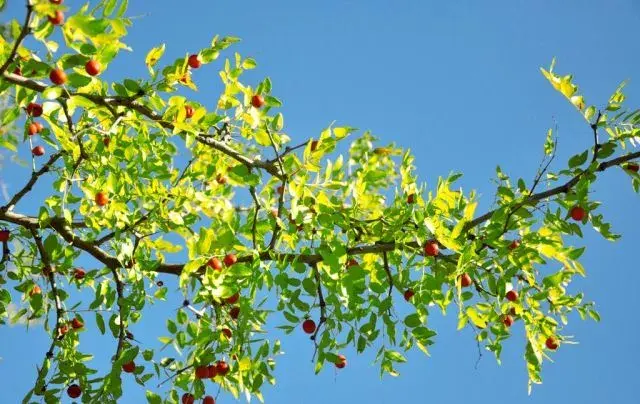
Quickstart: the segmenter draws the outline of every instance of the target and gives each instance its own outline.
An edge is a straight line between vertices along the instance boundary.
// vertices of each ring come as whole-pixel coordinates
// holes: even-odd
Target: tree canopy
[[[532,179],[512,178],[498,167],[492,210],[480,213],[477,194],[457,188],[458,173],[426,182],[417,176],[413,154],[396,144],[384,144],[370,133],[334,123],[312,139],[290,139],[270,78],[252,84],[242,83],[243,73],[257,67],[256,61],[229,50],[239,38],[214,36],[209,46],[172,61],[162,60],[165,44],[149,50],[145,58],[148,76],[108,82],[100,76],[127,45],[127,0],[105,0],[73,9],[60,0],[27,0],[24,21],[12,21],[0,34],[0,93],[11,101],[1,112],[0,147],[15,158],[20,147],[31,150],[30,177],[0,208],[2,255],[0,266],[0,324],[40,321],[52,338],[23,402],[58,402],[63,394],[87,402],[115,402],[123,395],[122,379],[129,376],[145,387],[148,403],[211,401],[218,387],[234,396],[261,396],[264,383],[275,383],[273,372],[282,343],[266,331],[274,326],[288,333],[308,333],[316,373],[328,366],[348,369],[348,354],[374,350],[381,374],[396,375],[408,349],[428,351],[438,335],[428,322],[431,311],[456,313],[459,328],[472,327],[478,347],[493,352],[498,360],[513,325],[526,331],[525,361],[530,385],[541,382],[542,364],[572,339],[562,333],[570,312],[599,320],[594,304],[582,295],[566,292],[574,276],[583,276],[581,235],[590,226],[608,240],[618,239],[588,192],[602,171],[617,169],[627,174],[636,193],[640,188],[638,139],[640,111],[625,108],[622,84],[601,109],[586,102],[570,75],[557,74],[553,64],[540,70],[552,86],[576,108],[594,139],[565,163],[556,162],[556,135],[551,128],[542,143],[543,158]],[[167,314],[165,334],[157,336],[168,349],[155,351],[138,342],[128,327],[145,321],[145,308],[175,295],[183,295],[176,311]],[[191,73],[215,64],[223,87],[216,106],[207,108],[187,96],[199,86]],[[97,328],[111,345],[109,369],[93,365],[93,352],[82,352],[78,345],[88,324]],[[46,194],[37,212],[20,209],[35,190]],[[179,293],[164,284],[159,275],[175,276]],[[93,267],[78,267],[80,259],[89,259]],[[169,394],[158,393],[169,384]]]

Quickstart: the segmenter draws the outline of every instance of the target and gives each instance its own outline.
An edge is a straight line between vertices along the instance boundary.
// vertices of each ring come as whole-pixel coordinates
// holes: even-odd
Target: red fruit
[[[98,206],[105,206],[109,201],[108,197],[102,192],[98,192],[95,196],[95,201]]]
[[[311,319],[306,319],[302,324],[303,331],[308,334],[312,334],[315,332],[316,328],[316,323]]]
[[[205,404],[215,404],[215,399],[211,396],[205,396],[202,403]]]
[[[218,375],[225,376],[229,371],[229,365],[224,361],[218,361],[216,365],[216,370]]]
[[[570,215],[573,220],[577,221],[581,221],[584,219],[586,212],[583,207],[578,206],[574,206],[570,211]]]
[[[88,61],[85,65],[85,71],[91,76],[95,76],[99,74],[101,70],[102,66],[101,65],[98,61],[92,59]]]
[[[545,342],[546,347],[550,350],[555,350],[558,348],[558,344],[557,340],[553,337],[548,337]]]
[[[29,103],[26,108],[26,110],[27,114],[34,117],[38,117],[42,115],[43,111],[43,109],[41,105],[36,103]]]
[[[253,95],[251,99],[251,105],[254,107],[259,109],[260,108],[265,104],[264,98],[260,95],[256,95],[258,94],[254,95]]]
[[[502,320],[503,324],[507,327],[511,327],[511,324],[512,326],[514,320],[513,319],[510,315],[505,315]]]
[[[45,150],[43,146],[37,146],[32,149],[32,154],[35,156],[41,156],[45,154]]]
[[[509,290],[506,294],[506,299],[513,302],[514,301],[515,301],[518,299],[518,295],[516,291],[514,290]]]
[[[520,240],[514,240],[510,243],[509,248],[511,250],[513,250],[519,247],[521,243]]]
[[[220,174],[219,173],[216,177],[216,180],[218,184],[226,184],[227,180],[227,179],[224,175]]]
[[[424,247],[424,252],[426,256],[432,256],[430,257],[437,256],[439,253],[439,247],[437,241],[433,240],[428,240]]]
[[[78,329],[83,328],[84,325],[79,319],[75,318],[71,321],[71,326],[72,328],[77,330]]]
[[[0,230],[0,242],[4,242],[3,243],[8,241],[10,236],[10,231],[6,229],[2,229],[4,230]]]
[[[49,77],[52,82],[56,85],[63,85],[67,80],[67,76],[66,74],[63,70],[59,69],[52,69],[50,73]]]
[[[40,127],[42,126],[38,124],[34,122],[28,125],[28,133],[31,137],[32,136],[40,132]]]
[[[226,266],[230,266],[234,265],[237,261],[237,257],[235,254],[231,253],[229,254],[227,254],[224,258],[224,263]]]
[[[223,328],[221,331],[224,336],[229,339],[232,337],[232,332],[231,330],[227,328]]]
[[[628,170],[636,173],[640,171],[640,165],[639,165],[636,163],[628,163],[625,168]]]
[[[517,314],[516,310],[513,306],[511,309],[510,307],[509,314],[512,316],[516,316]]]
[[[22,76],[22,72],[20,67],[19,66],[14,69],[13,74],[20,76]]]
[[[81,388],[77,384],[73,384],[68,387],[67,392],[68,396],[75,399],[81,396],[82,392]]]
[[[122,365],[122,368],[124,372],[129,373],[133,373],[135,370],[136,364],[132,361]]]
[[[411,289],[407,289],[404,293],[404,298],[406,301],[410,301],[410,300],[415,294],[415,292]]]
[[[215,270],[219,271],[222,270],[223,266],[221,261],[218,258],[214,257],[208,261],[207,265]]]
[[[226,299],[226,303],[231,304],[235,304],[239,299],[239,294],[237,291],[235,294],[231,296]]]
[[[407,203],[410,204],[414,204],[415,202],[415,194],[412,194],[408,195],[407,199]]]
[[[110,137],[106,136],[104,137],[103,138],[103,143],[105,147],[108,147],[110,144]]]
[[[345,356],[339,353],[338,358],[335,363],[335,365],[338,369],[342,369],[347,365],[347,361]]]
[[[317,150],[318,144],[319,142],[317,140],[313,140],[312,142],[311,140],[311,146],[310,148],[311,152],[315,152]]]
[[[205,379],[209,377],[208,374],[209,374],[208,367],[203,365],[199,366],[197,366],[195,371],[196,377],[196,378],[201,379]]]
[[[50,0],[50,3],[56,4],[60,4],[64,1],[62,0]]]
[[[38,285],[34,285],[34,286],[29,293],[29,295],[30,297],[36,295],[40,295],[41,293],[41,289]]]
[[[207,378],[212,378],[216,376],[217,374],[217,370],[215,365],[211,365],[207,366]]]
[[[232,319],[235,320],[237,319],[240,313],[240,309],[238,306],[234,306],[229,310],[229,314]]]
[[[359,263],[356,259],[352,258],[350,259],[349,259],[346,266],[348,267],[346,268],[350,268],[354,266],[358,266],[359,264]]]
[[[460,283],[462,287],[469,287],[472,283],[472,279],[466,272],[459,277]]]
[[[194,114],[194,110],[192,106],[188,105],[185,105],[185,111],[186,117],[187,119],[191,118]]]
[[[281,185],[276,188],[276,192],[280,195],[282,195],[284,192],[284,186]]]
[[[184,393],[181,399],[182,403],[183,404],[194,404],[195,400],[194,396],[192,394],[188,393]]]
[[[61,10],[57,10],[53,16],[49,16],[48,18],[50,23],[54,25],[59,25],[63,23],[64,21],[64,14]]]
[[[188,59],[188,65],[192,68],[196,69],[200,67],[201,65],[202,64],[200,58],[199,60],[199,56],[194,54],[195,55],[190,55]]]
[[[78,280],[80,280],[84,278],[86,274],[86,273],[84,270],[80,268],[76,268],[74,271],[74,278]]]

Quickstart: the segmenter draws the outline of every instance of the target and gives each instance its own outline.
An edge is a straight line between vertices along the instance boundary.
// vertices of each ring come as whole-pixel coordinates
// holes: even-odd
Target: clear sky
[[[259,69],[248,78],[271,77],[276,95],[284,101],[286,130],[294,139],[305,140],[333,122],[371,130],[385,142],[393,142],[416,153],[419,176],[430,185],[453,169],[465,173],[461,185],[480,191],[485,209],[492,200],[491,178],[498,163],[508,173],[531,180],[539,163],[546,129],[557,124],[559,131],[559,162],[591,145],[590,130],[572,106],[545,81],[538,69],[558,57],[557,72],[574,74],[589,104],[603,105],[621,80],[631,79],[627,89],[630,105],[640,105],[640,44],[640,2],[636,0],[530,1],[337,0],[305,1],[132,0],[129,15],[137,17],[127,39],[134,53],[123,53],[104,75],[108,78],[147,76],[143,61],[147,50],[164,42],[167,46],[165,61],[207,45],[214,34],[235,35],[244,39],[234,50],[257,59]],[[583,260],[589,275],[572,286],[585,291],[588,300],[595,300],[602,317],[601,324],[574,318],[564,332],[575,336],[580,345],[564,345],[543,368],[544,385],[534,387],[532,396],[527,396],[523,333],[519,322],[513,328],[513,336],[505,345],[501,367],[487,351],[475,369],[478,352],[470,329],[457,332],[455,307],[446,318],[434,314],[430,323],[439,333],[430,358],[415,350],[408,355],[409,363],[399,366],[400,378],[380,377],[370,354],[359,357],[348,351],[349,366],[338,373],[328,367],[319,377],[313,374],[311,343],[300,333],[282,338],[285,355],[279,357],[276,373],[278,384],[265,390],[266,403],[338,404],[355,403],[629,403],[637,400],[636,381],[640,359],[638,310],[640,298],[634,287],[640,280],[635,248],[640,235],[639,196],[633,193],[629,178],[619,170],[611,170],[597,183],[593,197],[605,203],[602,211],[624,238],[613,245],[588,228],[584,242],[588,247]],[[35,378],[35,367],[47,348],[43,332],[16,326],[0,328],[0,403],[17,403]],[[165,335],[163,314],[180,304],[174,301],[151,309],[148,326],[135,329],[136,339],[157,347],[156,335]],[[190,96],[211,106],[221,87],[213,65],[194,73],[201,89]],[[81,347],[88,350],[113,349],[111,339],[86,336]],[[144,389],[128,382],[123,404],[144,402]],[[1,21],[23,14],[22,0],[12,0]],[[219,403],[235,402],[230,395],[220,394]],[[64,0],[67,5],[78,8],[82,1]]]

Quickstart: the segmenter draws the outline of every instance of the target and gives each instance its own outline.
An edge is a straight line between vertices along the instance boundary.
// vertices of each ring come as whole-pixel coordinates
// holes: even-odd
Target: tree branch
[[[31,18],[33,11],[33,5],[27,0],[26,5],[27,10],[24,23],[23,22],[22,28],[6,61],[0,67],[0,76],[4,75],[4,74],[9,66],[14,60],[16,56],[18,49],[20,45],[24,39],[29,33],[30,29],[29,28]]]

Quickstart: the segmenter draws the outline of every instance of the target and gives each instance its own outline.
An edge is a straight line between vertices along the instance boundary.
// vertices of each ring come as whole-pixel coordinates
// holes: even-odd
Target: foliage
[[[497,167],[495,207],[478,215],[476,194],[455,188],[459,173],[438,179],[430,189],[416,178],[413,155],[393,144],[383,145],[368,131],[346,145],[356,128],[331,125],[317,137],[293,146],[285,131],[284,118],[268,77],[252,86],[241,81],[243,73],[256,67],[256,61],[226,50],[239,39],[217,36],[197,54],[202,66],[218,63],[224,88],[213,111],[185,96],[198,87],[188,56],[160,63],[166,46],[160,44],[145,56],[149,77],[110,82],[88,73],[87,62],[96,60],[104,71],[126,46],[125,37],[132,20],[126,17],[127,0],[106,0],[73,10],[58,28],[47,17],[69,7],[41,0],[28,4],[25,22],[10,23],[11,40],[0,37],[0,92],[16,101],[1,112],[2,127],[16,123],[24,132],[2,134],[0,145],[14,155],[20,148],[44,145],[46,156],[34,156],[31,177],[0,209],[0,221],[10,229],[0,268],[0,323],[42,319],[52,341],[25,402],[44,396],[45,402],[55,402],[72,383],[82,387],[82,402],[115,402],[122,394],[123,365],[135,360],[134,379],[146,388],[149,403],[178,402],[185,391],[200,399],[214,382],[233,395],[260,396],[265,382],[275,383],[273,372],[280,345],[266,330],[274,324],[287,333],[302,332],[301,323],[311,317],[317,324],[311,335],[316,373],[326,365],[345,364],[339,354],[376,349],[381,374],[397,375],[405,351],[417,347],[427,354],[437,335],[428,322],[432,311],[458,311],[458,328],[473,327],[478,343],[499,358],[513,321],[526,330],[526,361],[530,383],[541,383],[541,366],[558,344],[572,342],[561,334],[570,312],[598,320],[593,303],[566,291],[573,277],[586,274],[579,260],[585,248],[570,245],[588,224],[610,241],[617,238],[588,194],[600,171],[622,166],[638,192],[640,181],[635,162],[640,153],[626,150],[636,146],[640,112],[624,110],[622,85],[601,110],[587,104],[570,76],[560,76],[551,68],[541,72],[582,114],[593,133],[593,146],[571,158],[563,169],[552,171],[556,144],[552,129],[546,136],[543,161],[533,182],[512,178]],[[167,333],[159,340],[177,351],[175,355],[152,351],[138,343],[127,328],[143,321],[145,308],[171,295],[159,275],[175,275],[186,301],[166,322]],[[114,340],[111,369],[100,369],[91,364],[92,354],[78,350],[82,327],[93,326]],[[194,370],[224,358],[230,365],[229,374],[199,379]],[[36,188],[48,194],[37,212],[18,212],[17,207]],[[50,85],[51,70],[63,69],[68,77],[64,85]],[[90,257],[98,268],[79,272],[75,262]],[[45,112],[38,118],[25,112],[29,103],[41,103]],[[30,124],[41,121],[44,127],[36,136],[29,136]],[[171,382],[169,395],[160,397],[157,385]],[[35,39],[33,49],[22,44],[27,35]],[[43,178],[53,180],[45,192]],[[7,311],[10,304],[19,306],[16,312]],[[574,207],[585,209],[581,219]]]

